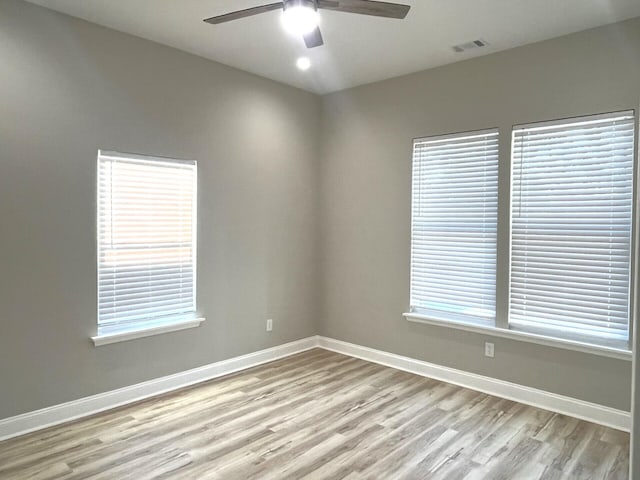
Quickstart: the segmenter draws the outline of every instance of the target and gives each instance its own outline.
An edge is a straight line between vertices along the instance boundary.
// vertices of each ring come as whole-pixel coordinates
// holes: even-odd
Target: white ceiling
[[[640,0],[392,0],[413,6],[405,20],[386,19],[321,10],[321,27],[325,42],[324,46],[307,51],[301,38],[289,36],[281,27],[279,10],[221,25],[210,25],[203,22],[204,18],[275,1],[247,0],[27,0],[34,3],[96,23],[186,51],[244,70],[317,93],[324,93],[397,76],[578,31],[634,17],[640,16]],[[454,53],[451,46],[479,38],[489,41],[490,46],[475,52]],[[312,68],[304,73],[296,69],[295,60],[302,55],[308,56],[313,63]]]

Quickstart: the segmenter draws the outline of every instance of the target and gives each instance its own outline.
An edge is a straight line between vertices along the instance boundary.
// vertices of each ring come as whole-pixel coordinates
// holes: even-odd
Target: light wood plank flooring
[[[200,385],[71,423],[0,443],[0,478],[37,480],[206,479],[346,479],[520,480],[531,479],[627,479],[629,435],[607,428],[323,350],[317,349]]]

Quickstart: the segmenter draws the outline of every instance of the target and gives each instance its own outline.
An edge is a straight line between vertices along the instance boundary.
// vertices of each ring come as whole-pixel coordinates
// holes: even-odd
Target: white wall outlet
[[[266,331],[272,331],[273,327],[273,320],[271,319],[267,319],[266,324]]]
[[[485,343],[485,356],[487,357],[494,358],[494,354],[495,352],[494,347],[494,343],[486,342]]]

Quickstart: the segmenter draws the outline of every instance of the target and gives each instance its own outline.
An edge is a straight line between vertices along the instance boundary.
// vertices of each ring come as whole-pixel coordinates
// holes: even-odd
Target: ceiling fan
[[[351,13],[390,18],[404,19],[409,11],[411,6],[386,2],[369,0],[283,0],[278,2],[237,11],[205,19],[204,21],[211,24],[219,24],[279,9],[283,9],[282,22],[286,29],[292,33],[302,35],[308,49],[323,45],[323,39],[319,27],[318,9],[323,9],[347,13]]]

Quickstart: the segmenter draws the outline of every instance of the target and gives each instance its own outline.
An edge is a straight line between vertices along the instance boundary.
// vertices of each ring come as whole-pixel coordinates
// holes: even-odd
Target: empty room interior
[[[640,480],[640,343],[636,332],[638,271],[638,142],[640,95],[640,1],[636,0],[282,0],[0,0],[0,480],[247,480],[251,479]]]

